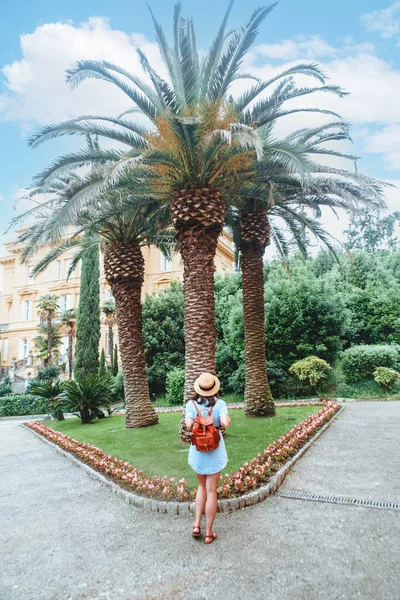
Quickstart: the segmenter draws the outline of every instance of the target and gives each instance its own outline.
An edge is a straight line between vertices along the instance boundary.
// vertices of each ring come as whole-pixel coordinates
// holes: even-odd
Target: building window
[[[107,332],[105,335],[105,354],[108,358],[111,354],[110,349],[110,342],[109,335]]]
[[[8,359],[8,345],[9,341],[7,337],[5,340],[4,338],[4,345],[3,354],[2,358],[4,362],[5,361]]]
[[[32,302],[28,300],[24,300],[26,301],[22,301],[21,320],[24,321],[30,321],[31,319],[31,310]]]
[[[29,267],[28,270],[28,284],[33,283],[34,277],[33,271],[33,267]]]
[[[60,297],[59,304],[60,310],[65,311],[70,309],[71,307],[71,296],[72,295],[68,294]]]
[[[61,279],[61,262],[62,261],[58,260],[56,262],[56,279]]]
[[[112,293],[110,289],[107,289],[106,292],[106,300],[109,301],[114,301],[114,298]]]
[[[171,258],[169,258],[162,253],[161,252],[160,259],[160,268],[161,272],[173,271],[172,270],[172,262]]]
[[[76,296],[76,307],[80,306],[79,305],[80,296],[78,293]]]
[[[28,340],[26,339],[22,339],[20,340],[19,349],[19,359],[22,359],[27,358],[28,354]]]

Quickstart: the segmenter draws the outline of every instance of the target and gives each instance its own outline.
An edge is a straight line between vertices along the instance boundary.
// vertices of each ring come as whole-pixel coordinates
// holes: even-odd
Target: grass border
[[[332,401],[329,406],[331,414],[324,419],[324,423],[315,426],[305,441],[296,452],[284,462],[267,483],[248,493],[241,495],[217,500],[219,512],[230,512],[253,505],[264,500],[279,488],[293,464],[303,455],[314,442],[331,424],[344,409],[337,402]],[[125,489],[118,484],[75,456],[33,429],[29,424],[22,423],[21,426],[28,430],[44,442],[50,445],[60,454],[77,466],[84,469],[90,477],[99,481],[129,504],[155,512],[164,513],[172,515],[187,515],[194,512],[195,508],[194,502],[183,501],[185,502],[160,500],[139,495]],[[283,446],[282,440],[293,437],[293,432],[307,422],[307,418],[277,441],[270,445],[266,451],[272,446],[277,444]],[[329,405],[324,404],[325,412]],[[71,440],[69,436],[63,436]]]

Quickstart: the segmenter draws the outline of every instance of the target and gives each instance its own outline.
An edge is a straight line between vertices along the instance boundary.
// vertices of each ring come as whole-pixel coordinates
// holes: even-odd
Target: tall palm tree
[[[44,243],[52,242],[55,248],[35,266],[35,273],[44,269],[63,252],[74,247],[78,249],[71,266],[71,270],[86,251],[99,239],[103,254],[105,274],[116,302],[120,350],[124,376],[127,427],[139,427],[157,424],[158,418],[150,399],[147,381],[144,349],[142,336],[141,291],[144,275],[144,262],[141,245],[156,244],[166,252],[172,236],[167,233],[159,234],[160,225],[166,217],[158,202],[148,197],[143,181],[130,176],[119,183],[119,187],[90,198],[83,208],[75,203],[76,197],[95,185],[100,172],[93,172],[61,190],[46,207],[41,206],[28,214],[37,216],[36,224],[21,234],[20,240],[26,243],[23,255],[23,260]],[[70,225],[69,233],[64,232],[60,223]],[[90,232],[95,235],[82,237],[83,232]]]
[[[69,309],[62,312],[60,316],[60,321],[62,325],[66,330],[68,337],[68,370],[69,378],[72,379],[73,369],[73,344],[75,331],[76,319],[77,317],[75,309]]]
[[[261,141],[255,129],[266,129],[285,115],[306,111],[333,113],[316,109],[283,108],[287,101],[318,91],[344,95],[337,86],[325,85],[324,77],[314,64],[299,64],[266,81],[257,81],[248,91],[235,101],[230,96],[231,85],[240,78],[256,79],[240,72],[240,67],[258,32],[259,26],[275,5],[257,9],[240,31],[225,32],[233,2],[230,2],[225,16],[207,55],[202,59],[197,50],[193,21],[181,17],[180,4],[176,5],[174,13],[174,42],[170,47],[162,28],[153,17],[159,47],[169,79],[169,83],[155,71],[142,51],[138,50],[140,60],[147,77],[145,81],[117,65],[104,61],[80,61],[66,73],[72,88],[92,77],[111,83],[128,96],[133,105],[131,109],[119,117],[89,115],[44,128],[30,140],[32,146],[61,135],[99,135],[127,145],[128,151],[114,150],[80,151],[59,158],[35,179],[41,187],[67,170],[85,165],[107,164],[106,176],[92,188],[92,194],[114,183],[130,169],[131,174],[143,169],[154,178],[155,191],[170,205],[172,222],[176,230],[184,265],[185,311],[185,355],[186,369],[185,398],[191,393],[193,382],[201,370],[215,372],[215,335],[213,286],[214,258],[218,237],[221,233],[227,205],[233,198],[240,179],[250,176],[249,166],[255,153],[260,157]],[[292,77],[299,74],[318,79],[318,87],[296,87]],[[127,114],[140,112],[151,123],[150,130],[127,118]],[[114,246],[112,265],[114,272],[125,255],[122,246]],[[293,166],[296,160],[287,153],[287,145],[275,143],[270,152],[284,153]],[[81,195],[76,203],[84,202]]]
[[[304,229],[309,231],[335,254],[331,236],[307,213],[312,212],[318,219],[321,215],[321,207],[326,206],[332,209],[343,208],[350,212],[362,206],[382,207],[383,183],[354,172],[331,169],[307,160],[308,171],[303,182],[298,176],[287,173],[286,165],[279,161],[270,162],[267,152],[261,163],[255,166],[258,172],[258,182],[245,188],[237,210],[232,212],[229,219],[234,235],[234,239],[240,251],[242,276],[246,382],[245,387],[245,411],[248,416],[271,416],[276,413],[267,375],[264,327],[264,301],[263,256],[272,236],[282,255],[287,254],[287,245],[283,231],[278,225],[279,221],[285,225],[300,250],[306,254]],[[333,154],[347,158],[353,158],[320,145],[326,142],[349,139],[348,128],[342,121],[315,128],[304,129],[293,133],[285,141],[295,145],[294,153],[327,155]]]
[[[108,327],[108,339],[110,358],[111,365],[111,369],[113,368],[114,358],[114,326],[116,322],[116,308],[114,300],[106,300],[101,307],[101,311],[105,314],[105,323]]]
[[[53,349],[55,339],[54,324],[54,320],[57,316],[58,310],[58,297],[55,295],[48,294],[39,298],[37,302],[38,313],[45,327],[47,342],[47,353],[45,359],[44,357],[45,366],[49,366],[52,365]]]

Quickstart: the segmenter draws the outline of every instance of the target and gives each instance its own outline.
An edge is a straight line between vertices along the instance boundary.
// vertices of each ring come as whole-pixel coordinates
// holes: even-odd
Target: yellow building
[[[74,251],[67,252],[58,260],[54,261],[45,271],[33,278],[32,270],[36,262],[47,253],[48,247],[41,248],[33,259],[29,260],[27,264],[20,264],[20,258],[23,247],[11,241],[4,244],[7,253],[0,261],[3,268],[3,280],[0,298],[0,341],[1,365],[3,374],[12,364],[16,368],[16,372],[24,376],[29,368],[31,372],[33,363],[39,366],[32,356],[34,348],[33,339],[38,333],[39,320],[37,302],[40,297],[49,294],[59,296],[59,310],[76,309],[79,303],[80,285],[80,267],[76,268],[74,273],[67,281],[66,277]],[[169,261],[156,247],[150,246],[142,249],[145,262],[145,276],[143,288],[143,298],[146,294],[157,293],[174,281],[181,281],[183,277],[183,268],[180,256],[176,254]],[[217,272],[223,273],[232,272],[234,255],[232,240],[228,233],[224,231],[219,240],[215,262]],[[100,285],[100,304],[112,297],[101,264]],[[102,323],[101,346],[108,352],[107,326]],[[59,351],[63,360],[67,352],[68,338],[64,337]]]

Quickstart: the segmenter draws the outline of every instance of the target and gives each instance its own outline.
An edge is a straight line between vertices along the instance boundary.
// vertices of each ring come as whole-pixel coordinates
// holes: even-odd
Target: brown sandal
[[[192,536],[196,538],[201,537],[201,530],[200,526],[198,526],[194,525],[192,528]],[[199,531],[194,531],[197,530]]]
[[[212,534],[208,536],[206,534],[204,541],[205,544],[209,544],[213,543],[213,541],[218,537],[214,531]],[[208,540],[210,541],[207,541]]]

